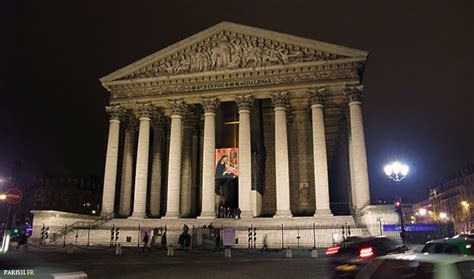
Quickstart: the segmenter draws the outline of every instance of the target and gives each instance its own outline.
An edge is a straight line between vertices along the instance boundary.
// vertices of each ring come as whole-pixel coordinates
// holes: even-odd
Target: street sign
[[[16,205],[20,203],[22,200],[23,196],[21,190],[17,188],[12,188],[6,191],[6,202],[12,205]]]

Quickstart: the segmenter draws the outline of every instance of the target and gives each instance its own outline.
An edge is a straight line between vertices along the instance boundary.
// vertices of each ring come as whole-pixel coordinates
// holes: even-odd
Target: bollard
[[[315,249],[314,248],[311,252],[311,257],[313,258],[317,258],[318,256],[317,250]]]
[[[288,247],[286,251],[286,257],[288,258],[292,258],[292,249]]]
[[[70,242],[67,246],[67,253],[69,254],[73,254],[74,247]]]
[[[224,256],[227,258],[231,258],[231,249],[229,248],[225,248],[224,253],[225,251]]]
[[[170,257],[174,256],[174,250],[172,245],[169,245],[167,251],[167,256],[171,256]]]
[[[115,255],[122,255],[122,248],[121,244],[117,244],[116,247]]]

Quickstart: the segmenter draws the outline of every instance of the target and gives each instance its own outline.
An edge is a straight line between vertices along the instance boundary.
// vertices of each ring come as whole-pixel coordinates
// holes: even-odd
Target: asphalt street
[[[66,253],[65,247],[52,250],[42,250],[31,247],[28,251],[13,250],[9,254],[0,256],[0,278],[53,278],[50,273],[65,273],[83,271],[91,278],[204,278],[208,279],[213,278],[227,279],[239,278],[328,278],[327,261],[320,250],[320,257],[312,259],[310,251],[293,251],[293,258],[287,258],[284,251],[268,251],[261,254],[257,251],[233,250],[231,258],[226,258],[223,251],[215,252],[195,251],[191,252],[175,251],[175,256],[171,257],[166,256],[166,251],[144,252],[140,249],[135,248],[131,249],[123,248],[123,255],[115,255],[113,249],[109,249],[89,247],[89,251],[75,247],[73,254]],[[33,270],[35,276],[22,276],[4,275],[7,270]]]

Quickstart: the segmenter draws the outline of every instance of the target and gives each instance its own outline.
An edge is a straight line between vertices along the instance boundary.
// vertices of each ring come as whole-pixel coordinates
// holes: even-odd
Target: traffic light
[[[398,199],[396,200],[395,200],[394,204],[394,208],[397,213],[401,213],[401,207],[402,205],[400,200]]]
[[[47,227],[46,226],[45,231],[44,239],[47,239],[49,236],[49,227]]]
[[[117,241],[119,237],[119,230],[118,226],[115,230],[115,241]]]
[[[114,239],[115,232],[115,228],[114,226],[111,230],[111,234],[110,241],[113,241]]]

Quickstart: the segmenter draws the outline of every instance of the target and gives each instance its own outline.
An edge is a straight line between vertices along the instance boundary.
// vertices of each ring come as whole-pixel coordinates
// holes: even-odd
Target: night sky
[[[369,56],[363,81],[365,88],[363,107],[372,198],[392,199],[398,193],[406,200],[417,201],[426,198],[429,189],[459,168],[474,162],[474,30],[473,2],[435,1],[277,1],[107,1],[87,0],[75,1],[53,0],[35,1],[1,0],[0,13],[1,50],[0,63],[0,175],[9,175],[12,161],[23,160],[23,174],[30,177],[49,171],[54,173],[78,176],[103,173],[108,126],[108,120],[104,108],[108,101],[109,94],[99,83],[99,78],[178,41],[214,25],[224,20],[368,51]],[[383,165],[395,158],[410,164],[411,172],[404,182],[397,185],[387,179],[383,172]]]

